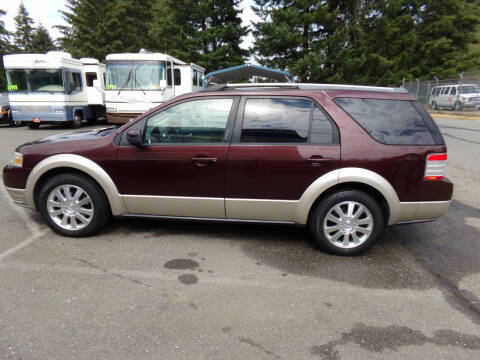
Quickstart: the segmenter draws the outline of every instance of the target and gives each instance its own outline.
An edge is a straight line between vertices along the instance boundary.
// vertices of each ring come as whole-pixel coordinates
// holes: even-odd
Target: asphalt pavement
[[[55,234],[44,225],[37,213],[14,205],[1,185],[0,194],[0,318],[0,360],[67,359],[334,359],[480,359],[480,121],[438,119],[449,149],[448,175],[455,183],[454,200],[449,213],[437,222],[389,227],[371,250],[360,256],[347,258],[329,255],[315,249],[307,230],[302,227],[240,224],[221,224],[143,220],[112,220],[98,236],[78,239],[66,238]],[[16,146],[29,140],[72,130],[52,127],[38,129],[0,127],[0,163],[5,164]]]

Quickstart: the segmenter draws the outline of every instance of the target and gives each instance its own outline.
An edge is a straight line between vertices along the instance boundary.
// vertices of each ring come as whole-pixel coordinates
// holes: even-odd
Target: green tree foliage
[[[262,64],[291,71],[303,81],[318,81],[397,85],[405,78],[447,76],[479,63],[479,56],[468,53],[468,45],[474,41],[476,26],[479,22],[479,10],[478,1],[451,0],[328,0],[322,1],[302,0],[293,2],[280,0],[256,0],[253,9],[261,19],[255,26],[254,34],[256,39],[253,47],[257,60]]]
[[[0,64],[0,92],[4,91],[6,90],[6,86],[5,71],[3,65],[3,55],[7,54],[10,50],[9,33],[5,28],[4,22],[2,18],[7,14],[4,10],[0,9],[0,59],[1,57]]]
[[[194,62],[204,67],[209,71],[232,66],[242,64],[248,55],[248,51],[239,47],[243,37],[247,35],[248,31],[247,27],[241,26],[240,11],[238,7],[240,1],[236,0],[157,0],[154,5],[152,22],[149,27],[150,49],[170,54],[182,60]]]
[[[86,0],[66,0],[67,11],[62,11],[62,16],[67,25],[58,26],[62,36],[59,40],[62,47],[76,57],[93,57],[103,61],[108,53],[121,52],[138,52],[141,48],[145,48],[147,44],[147,33],[151,18],[153,0],[114,0],[108,1]]]
[[[48,51],[55,50],[56,46],[51,38],[47,29],[40,23],[32,35],[31,44],[29,51],[33,53],[45,53]]]
[[[22,2],[21,2],[18,9],[18,12],[14,19],[15,23],[15,31],[13,35],[13,42],[14,48],[16,52],[29,52],[31,48],[32,44],[32,39],[34,31],[33,24],[34,22],[30,16],[26,8]]]

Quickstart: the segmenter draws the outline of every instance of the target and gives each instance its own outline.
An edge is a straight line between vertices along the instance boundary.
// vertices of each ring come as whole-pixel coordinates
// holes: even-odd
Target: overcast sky
[[[65,0],[22,0],[30,15],[34,20],[36,24],[41,22],[50,32],[52,38],[56,38],[59,36],[59,32],[53,27],[63,23],[60,15],[59,10],[65,10]],[[4,19],[7,30],[11,31],[15,31],[14,18],[17,13],[20,0],[3,0],[0,6],[0,8],[6,11],[7,13]],[[250,7],[254,0],[242,0],[241,5],[243,12],[242,17],[243,25],[250,25],[250,22],[257,19]],[[242,43],[242,48],[247,48],[252,45],[253,39],[252,35],[249,35]]]

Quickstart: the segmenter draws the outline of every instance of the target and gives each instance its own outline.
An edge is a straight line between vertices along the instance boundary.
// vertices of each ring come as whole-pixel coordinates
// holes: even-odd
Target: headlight
[[[23,154],[22,154],[18,152],[14,152],[14,153],[10,159],[8,165],[12,166],[13,167],[22,167],[23,165]]]

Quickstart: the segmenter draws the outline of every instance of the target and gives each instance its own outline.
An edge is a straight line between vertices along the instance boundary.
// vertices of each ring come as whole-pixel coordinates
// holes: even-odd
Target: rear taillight
[[[442,153],[440,154],[431,154],[427,156],[424,180],[438,180],[443,178],[445,173],[447,162],[447,153]]]

